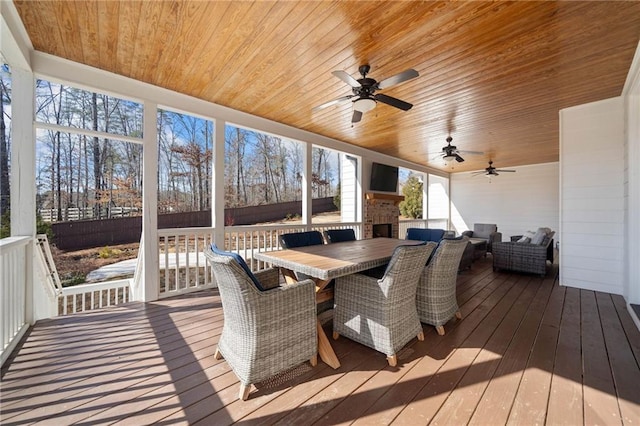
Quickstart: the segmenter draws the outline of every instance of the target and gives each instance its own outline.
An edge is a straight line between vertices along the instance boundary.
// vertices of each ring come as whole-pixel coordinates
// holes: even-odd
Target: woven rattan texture
[[[457,277],[460,261],[468,243],[468,237],[458,240],[445,240],[441,241],[428,265],[423,269],[417,290],[416,303],[420,321],[435,326],[444,325],[459,310],[456,298],[456,287]]]
[[[417,246],[402,246],[396,249],[383,278],[379,280],[360,274],[350,275],[336,279],[334,322],[334,330],[340,334],[390,356],[395,354],[407,343],[421,332],[422,328],[417,315],[415,303],[416,289],[420,275],[428,257],[435,247],[435,242]]]
[[[212,267],[221,297],[224,317],[223,331],[218,344],[218,349],[243,384],[257,383],[310,359],[317,353],[315,283],[311,280],[302,281],[295,284],[273,288],[267,291],[259,291],[242,268],[230,257],[217,255],[207,248],[205,254]],[[255,275],[265,285],[278,279],[277,270],[266,270]]]

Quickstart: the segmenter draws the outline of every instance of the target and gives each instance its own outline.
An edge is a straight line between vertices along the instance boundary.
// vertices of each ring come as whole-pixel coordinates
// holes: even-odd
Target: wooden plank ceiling
[[[495,2],[251,1],[14,1],[35,49],[193,96],[413,162],[452,172],[482,169],[490,158],[499,167],[559,161],[559,109],[620,95],[640,36],[640,2]],[[351,124],[352,106],[350,100],[315,112],[312,107],[351,93],[350,87],[330,72],[343,69],[357,79],[360,64],[371,64],[370,77],[379,81],[413,67],[421,76],[379,92],[414,104],[408,112],[380,103],[357,124]],[[483,151],[485,155],[462,155],[466,160],[452,168],[436,157],[450,134],[459,150]]]

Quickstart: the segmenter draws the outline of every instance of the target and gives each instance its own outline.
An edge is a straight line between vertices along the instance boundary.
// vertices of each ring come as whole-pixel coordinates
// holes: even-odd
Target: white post
[[[424,227],[428,228],[428,210],[429,202],[428,198],[429,194],[429,173],[422,173],[423,179],[422,202],[422,219],[426,222]]]
[[[311,230],[312,214],[312,143],[305,143],[304,146],[303,169],[302,178],[302,222],[305,226],[307,230]]]
[[[143,166],[142,237],[143,241],[142,266],[140,285],[135,290],[135,300],[142,301],[152,301],[158,299],[159,291],[159,263],[157,206],[158,192],[158,163],[157,104],[145,101],[144,106],[143,151]]]
[[[214,152],[213,159],[213,170],[212,177],[213,181],[211,185],[212,191],[211,197],[212,203],[212,225],[214,228],[214,241],[220,249],[227,249],[224,247],[225,207],[224,172],[225,144],[225,132],[226,122],[223,120],[215,120],[214,125],[214,135],[213,148]]]
[[[34,117],[35,88],[33,72],[27,70],[11,68],[12,84],[12,112],[11,181],[10,193],[11,205],[11,236],[32,236],[32,242],[27,246],[25,275],[26,291],[25,321],[31,324],[35,322],[34,304],[36,298],[46,297],[41,285],[37,290],[34,284],[33,258],[34,242],[36,231],[36,187],[35,182],[36,170],[36,163]]]

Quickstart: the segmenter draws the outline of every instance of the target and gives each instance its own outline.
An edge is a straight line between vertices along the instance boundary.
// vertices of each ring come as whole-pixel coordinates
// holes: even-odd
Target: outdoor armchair
[[[456,297],[456,286],[458,271],[461,259],[469,241],[466,236],[461,239],[445,239],[440,242],[428,264],[423,268],[417,289],[416,304],[420,321],[434,326],[440,336],[445,334],[444,326],[454,315],[459,319],[461,319]]]
[[[274,269],[268,269],[252,274],[240,255],[222,251],[213,245],[205,250],[205,255],[211,266],[220,294],[224,318],[223,328],[215,354],[216,359],[225,358],[240,381],[240,399],[247,400],[251,385],[259,382],[308,360],[315,366],[317,362],[317,344],[315,284],[312,280],[305,280],[288,286],[278,286],[278,272]]]
[[[502,233],[497,231],[497,224],[489,224],[475,223],[473,231],[469,230],[462,232],[462,235],[468,237],[472,240],[482,240],[486,241],[487,247],[487,252],[492,253],[493,243],[502,241]]]
[[[422,328],[416,310],[415,296],[420,274],[429,256],[435,247],[434,242],[413,246],[399,246],[394,252],[383,277],[378,279],[361,274],[353,274],[336,279],[333,339],[337,339],[340,334],[385,354],[390,366],[397,365],[397,352],[416,335],[420,341],[424,339]]]
[[[324,244],[324,240],[322,235],[319,231],[315,231],[298,232],[283,234],[279,236],[280,245],[283,249],[287,249]],[[299,281],[309,279],[310,276],[299,272],[295,272],[295,276]]]
[[[494,244],[493,261],[493,267],[494,271],[502,269],[520,272],[538,274],[542,276],[546,275],[547,269],[547,262],[553,263],[554,257],[553,237],[555,233],[547,228],[539,228],[538,232],[546,234],[540,238],[541,242],[535,241],[527,241],[527,237],[519,236],[513,236],[509,242],[502,242]]]

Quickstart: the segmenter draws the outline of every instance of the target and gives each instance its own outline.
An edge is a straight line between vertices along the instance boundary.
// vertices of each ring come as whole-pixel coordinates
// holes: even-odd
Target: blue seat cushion
[[[446,232],[442,229],[407,228],[407,233],[405,239],[415,240],[440,242]]]
[[[325,231],[325,235],[327,238],[328,242],[333,243],[348,241],[352,241],[356,240],[355,233],[353,229],[336,229],[330,230]]]
[[[280,243],[283,248],[292,248],[316,245],[324,244],[324,241],[322,235],[319,231],[310,231],[306,232],[303,232],[284,234],[280,236]]]
[[[211,249],[215,254],[223,256],[227,256],[233,258],[242,268],[247,274],[254,284],[259,291],[265,291],[265,289],[260,283],[250,269],[243,258],[239,254],[227,251],[221,250],[213,243],[211,245]]]

